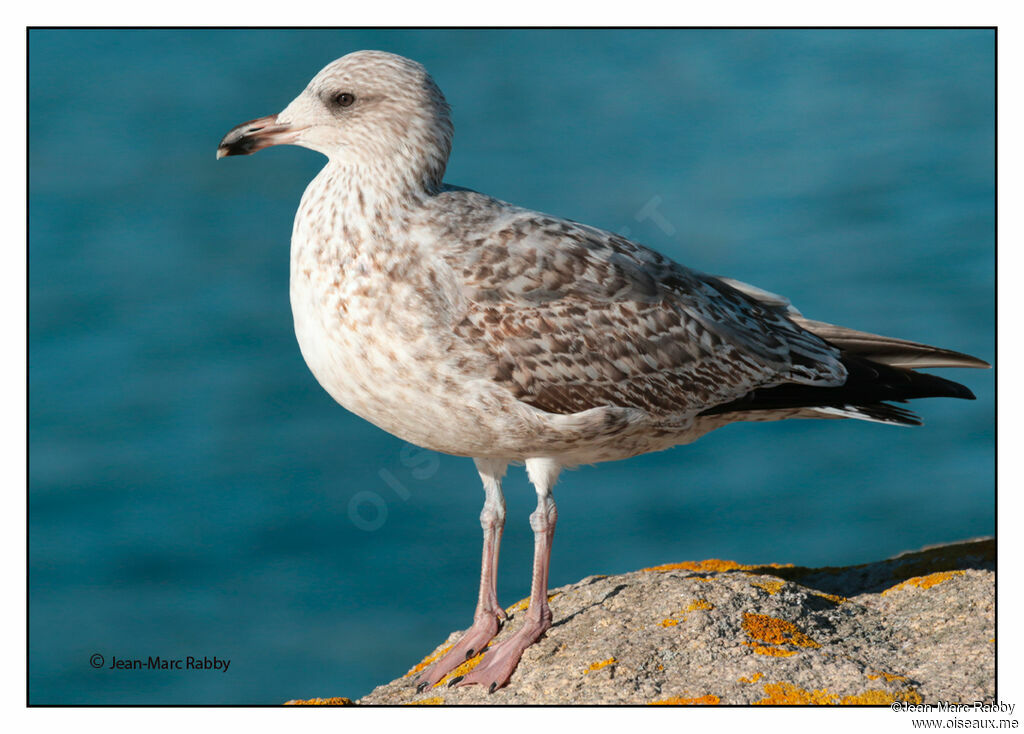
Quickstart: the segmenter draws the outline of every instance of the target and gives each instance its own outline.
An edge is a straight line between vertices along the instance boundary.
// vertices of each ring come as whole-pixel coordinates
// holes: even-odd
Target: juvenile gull
[[[525,624],[506,641],[493,647],[459,685],[482,684],[492,691],[506,684],[523,654],[552,624],[547,598],[549,560],[557,513],[551,492],[562,467],[616,460],[691,442],[709,431],[735,421],[795,418],[852,418],[901,425],[920,425],[914,413],[890,403],[925,397],[974,398],[964,385],[913,370],[923,367],[987,367],[986,363],[968,355],[805,319],[786,299],[743,283],[697,272],[613,233],[514,206],[479,193],[442,183],[454,132],[444,96],[421,64],[380,51],[360,51],[331,63],[280,113],[241,124],[222,139],[216,157],[251,153],[268,146],[290,142],[323,153],[329,161],[306,189],[296,214],[291,243],[290,297],[300,351],[316,379],[340,405],[404,440],[433,450],[473,458],[484,485],[482,580],[473,624],[456,645],[418,679],[420,689],[436,683],[459,664],[489,644],[505,618],[494,588],[505,509],[500,483],[510,462],[524,462],[539,501],[529,520],[536,539],[532,586]]]

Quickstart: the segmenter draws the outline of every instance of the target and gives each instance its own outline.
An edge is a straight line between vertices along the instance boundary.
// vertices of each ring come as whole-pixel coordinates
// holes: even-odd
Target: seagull
[[[487,650],[480,663],[453,684],[484,686],[490,693],[507,684],[524,653],[553,623],[547,597],[550,557],[557,516],[552,490],[562,468],[618,460],[687,443],[731,422],[805,418],[856,419],[896,425],[921,425],[917,416],[896,403],[927,397],[975,398],[964,385],[916,370],[931,367],[988,367],[988,363],[966,354],[806,319],[787,299],[742,282],[698,272],[614,233],[520,207],[442,181],[454,137],[449,104],[423,65],[382,51],[357,51],[328,64],[282,112],[237,125],[220,141],[216,158],[250,154],[272,145],[293,144],[317,151],[328,161],[302,195],[291,236],[290,295],[296,337],[305,362],[321,386],[342,406],[402,440],[439,452],[473,458],[484,488],[481,584],[472,625],[447,654],[420,675],[418,690],[435,685],[465,660]],[[529,517],[535,544],[530,598],[523,625],[500,644],[490,645],[507,616],[496,598],[496,573],[506,509],[501,484],[509,463],[523,463],[537,494],[537,508]]]

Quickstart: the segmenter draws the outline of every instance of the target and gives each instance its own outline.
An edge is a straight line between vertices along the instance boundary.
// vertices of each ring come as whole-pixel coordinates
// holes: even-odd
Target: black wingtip
[[[964,385],[936,375],[870,361],[851,354],[843,353],[843,363],[848,371],[846,382],[841,386],[827,387],[790,383],[772,387],[756,389],[739,399],[707,409],[699,415],[711,415],[735,412],[834,407],[854,406],[858,409],[871,409],[876,411],[888,402],[902,402],[922,398],[939,397],[976,400],[974,393]],[[920,425],[916,415],[913,420],[881,420],[909,425]]]
[[[928,386],[934,391],[924,395],[923,397],[946,397],[969,400],[976,400],[975,394],[966,386],[960,383],[933,375],[915,372],[914,374],[919,382],[924,383],[921,377],[926,377]]]

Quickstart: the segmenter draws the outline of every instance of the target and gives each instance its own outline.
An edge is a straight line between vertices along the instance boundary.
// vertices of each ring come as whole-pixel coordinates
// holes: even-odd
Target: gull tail
[[[966,354],[915,342],[858,331],[822,322],[809,320],[801,316],[791,315],[790,319],[798,325],[845,351],[871,361],[891,366],[914,369],[932,367],[990,368],[987,362]]]
[[[792,315],[794,322],[840,349],[842,362],[847,371],[847,378],[841,386],[825,387],[797,384],[789,384],[757,389],[737,400],[704,411],[704,415],[739,412],[805,409],[808,416],[851,418],[898,425],[921,425],[921,421],[913,412],[889,403],[929,397],[945,397],[974,400],[975,396],[966,386],[938,376],[914,371],[921,367],[990,367],[988,363],[966,354],[918,343],[853,330]]]

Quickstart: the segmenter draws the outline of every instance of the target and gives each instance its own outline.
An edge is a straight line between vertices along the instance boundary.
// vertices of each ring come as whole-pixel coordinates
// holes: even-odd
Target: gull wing
[[[446,243],[439,254],[453,271],[464,297],[465,312],[454,327],[457,335],[487,357],[488,377],[509,389],[519,400],[549,412],[567,414],[602,406],[634,407],[665,416],[696,412],[738,399],[756,388],[791,383],[821,386],[841,385],[847,375],[837,348],[792,321],[786,306],[758,299],[718,278],[687,269],[649,249],[605,231],[505,205],[470,191],[445,193],[444,208],[463,228],[440,238]],[[474,212],[471,233],[466,231],[467,218],[455,196]]]

